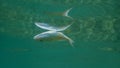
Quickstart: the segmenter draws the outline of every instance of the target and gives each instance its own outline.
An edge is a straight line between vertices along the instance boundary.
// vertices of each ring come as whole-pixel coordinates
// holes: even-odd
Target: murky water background
[[[0,68],[109,68],[120,68],[120,42],[119,44],[120,38],[120,22],[120,11],[119,6],[120,8],[119,0],[1,0],[0,3],[0,56]],[[56,26],[60,26],[67,25],[71,23],[74,23],[70,28],[63,32],[67,35],[73,39],[75,48],[72,48],[67,41],[44,42],[38,42],[34,40],[33,41],[33,36],[44,31],[44,30],[40,29],[33,24],[36,22],[43,22]],[[69,14],[74,19],[72,20],[61,15],[63,12],[72,7],[73,7]]]

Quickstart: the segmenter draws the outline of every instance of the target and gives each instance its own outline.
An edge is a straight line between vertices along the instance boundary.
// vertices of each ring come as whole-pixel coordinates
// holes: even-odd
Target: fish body
[[[48,32],[44,32],[39,34],[35,36],[34,37],[35,40],[42,41],[49,41],[62,40],[66,39],[62,34],[61,36],[61,32],[51,31],[46,31]]]
[[[65,30],[73,24],[73,23],[69,25],[62,27],[57,27],[49,25],[45,23],[40,23],[36,22],[35,25],[42,29],[48,30],[52,32],[56,32],[54,31],[58,32],[59,31],[64,31]]]
[[[44,32],[39,34],[35,36],[34,37],[35,40],[42,41],[49,41],[53,40],[54,41],[58,36],[59,38],[58,32],[54,31],[55,32],[51,31],[46,31],[48,32]]]

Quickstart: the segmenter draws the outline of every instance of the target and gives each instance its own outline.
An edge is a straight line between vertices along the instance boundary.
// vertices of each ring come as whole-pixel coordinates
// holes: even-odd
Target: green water
[[[120,8],[119,10],[120,5],[119,0],[0,0],[0,68],[120,68],[120,22]],[[69,23],[74,23],[71,27],[64,31],[65,34],[74,40],[74,48],[70,46],[70,44],[66,41],[41,42],[36,42],[38,41],[33,40],[33,36],[44,31],[33,24],[36,22],[43,22],[57,26],[61,26],[71,24]],[[73,20],[68,18],[61,15],[63,12],[71,7],[74,8],[70,11],[69,15],[74,18],[73,19]]]

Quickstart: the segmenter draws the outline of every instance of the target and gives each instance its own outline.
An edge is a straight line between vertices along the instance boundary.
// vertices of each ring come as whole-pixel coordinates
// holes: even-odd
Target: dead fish
[[[48,30],[48,31],[41,33],[35,36],[34,37],[33,39],[40,41],[52,41],[65,40],[69,41],[70,45],[73,46],[73,40],[68,37],[61,32],[62,31],[66,30],[66,29],[72,25],[73,24],[68,25],[64,27],[57,27],[51,26],[47,24],[43,23],[35,23],[35,25],[43,29]]]

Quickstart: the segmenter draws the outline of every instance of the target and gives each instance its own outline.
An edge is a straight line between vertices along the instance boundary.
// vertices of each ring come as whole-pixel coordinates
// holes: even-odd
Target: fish
[[[49,30],[44,32],[43,32],[34,36],[33,39],[37,40],[38,41],[61,41],[59,40],[63,41],[61,40],[67,40],[73,48],[73,40],[61,32],[65,30],[73,24],[70,24],[66,26],[62,27],[58,27],[52,26],[48,24],[44,23],[36,22],[35,25],[40,28],[45,30]]]

